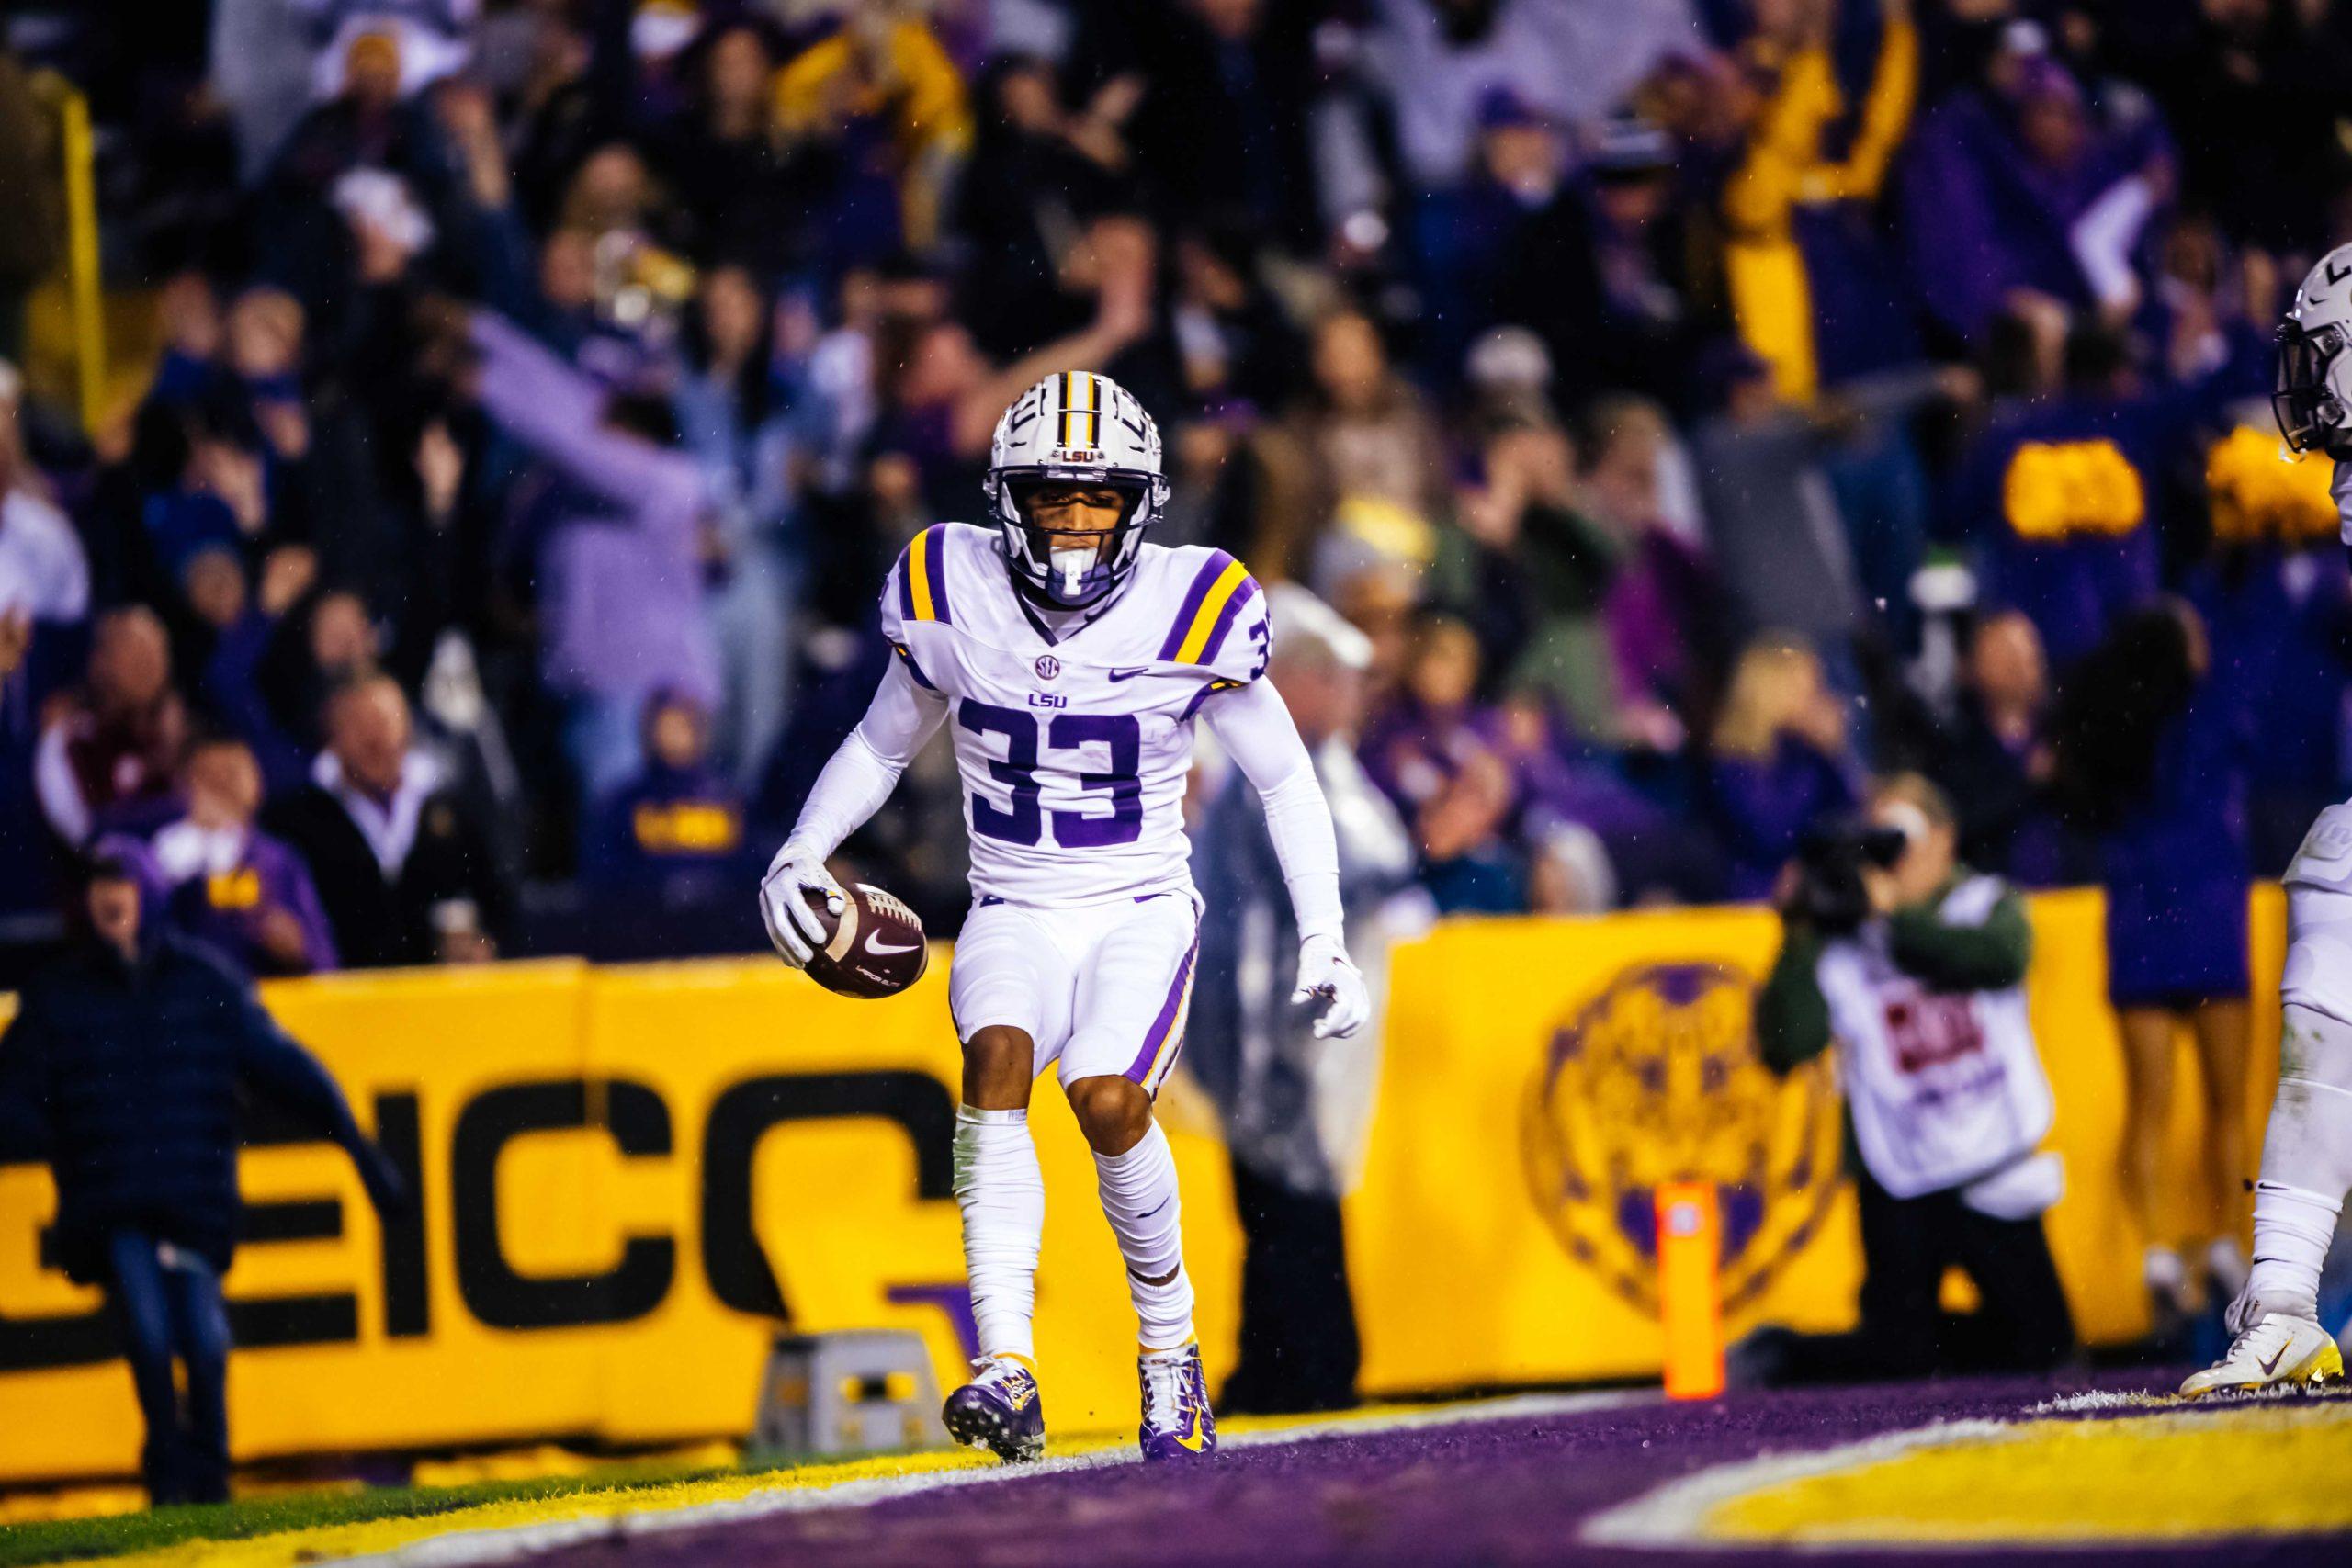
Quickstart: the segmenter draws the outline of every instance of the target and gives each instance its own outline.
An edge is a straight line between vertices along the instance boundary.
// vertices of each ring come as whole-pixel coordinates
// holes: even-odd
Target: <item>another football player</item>
[[[1351,1034],[1369,1014],[1365,984],[1345,953],[1333,828],[1307,752],[1265,672],[1271,643],[1266,597],[1242,564],[1218,549],[1154,547],[1143,537],[1170,496],[1157,426],[1135,398],[1107,377],[1075,370],[1046,378],[1016,401],[997,423],[988,477],[989,525],[936,525],[915,537],[892,569],[882,593],[882,626],[897,655],[862,722],[829,761],[761,886],[770,938],[788,963],[804,964],[828,935],[817,904],[842,897],[825,860],[882,803],[926,739],[948,720],[965,787],[974,906],[955,949],[948,998],[965,1064],[953,1166],[979,1343],[974,1379],[947,1399],[944,1419],[956,1439],[1017,1461],[1043,1454],[1044,1423],[1032,1337],[1033,1282],[1043,1229],[1044,1182],[1025,1118],[1033,1078],[1052,1064],[1096,1158],[1102,1203],[1123,1252],[1140,1329],[1141,1445],[1146,1459],[1180,1461],[1213,1453],[1216,1442],[1181,1247],[1176,1166],[1151,1109],[1182,1040],[1203,906],[1191,880],[1182,812],[1196,720],[1206,722],[1261,795],[1302,939],[1294,1004],[1319,1004],[1317,1034]]]
[[[2352,1189],[2352,803],[2329,807],[2320,815],[2287,872],[2290,940],[2283,976],[2279,1084],[2267,1126],[2256,1196],[2253,1263],[2247,1282],[2227,1314],[2234,1341],[2220,1363],[2188,1379],[2182,1392],[2191,1394],[2341,1378],[2345,1370],[2337,1344],[2318,1320],[2317,1283],[2346,1191]],[[2279,332],[2280,363],[2274,405],[2287,446],[2299,452],[2322,450],[2335,461],[2333,487],[2346,541],[2352,546],[2352,243],[2330,252],[2305,279]]]

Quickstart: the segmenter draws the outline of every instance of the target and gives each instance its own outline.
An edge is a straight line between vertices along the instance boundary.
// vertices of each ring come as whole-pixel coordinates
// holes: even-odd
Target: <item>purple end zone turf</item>
[[[1924,1562],[1952,1567],[2026,1561],[2040,1568],[2110,1568],[2125,1561],[2199,1565],[2352,1562],[2352,1541],[2223,1542],[2156,1550],[1838,1551],[1828,1556],[1748,1547],[1649,1551],[1579,1545],[1577,1529],[1593,1514],[1704,1466],[1770,1452],[1800,1451],[1941,1420],[2018,1417],[2054,1391],[2044,1380],[2018,1380],[1733,1395],[1713,1404],[1674,1406],[1660,1403],[1230,1449],[1214,1464],[1181,1471],[1128,1466],[945,1489],[860,1507],[798,1513],[576,1547],[534,1561],[574,1568],[702,1568],[706,1565],[888,1568],[1196,1568],[1211,1564],[1321,1568],[1343,1565],[1634,1564],[1727,1567],[1804,1562],[1852,1568]],[[2168,1389],[2171,1381],[2143,1376],[2102,1386]]]

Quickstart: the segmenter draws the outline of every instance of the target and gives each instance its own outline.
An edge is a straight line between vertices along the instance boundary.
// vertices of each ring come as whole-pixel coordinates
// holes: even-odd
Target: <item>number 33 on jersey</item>
[[[882,628],[916,682],[944,698],[963,782],[975,895],[1033,906],[1070,906],[1189,887],[1182,806],[1191,762],[1193,718],[1213,694],[1261,678],[1271,651],[1266,596],[1240,563],[1221,550],[1141,545],[1133,580],[1104,612],[1057,638],[1013,589],[991,532],[975,526],[942,523],[917,536],[899,559],[883,589]]]

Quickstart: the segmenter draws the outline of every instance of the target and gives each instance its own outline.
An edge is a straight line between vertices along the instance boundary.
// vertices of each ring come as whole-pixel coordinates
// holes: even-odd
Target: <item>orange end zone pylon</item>
[[[1724,1384],[1724,1347],[1719,1284],[1720,1224],[1717,1190],[1711,1182],[1682,1181],[1660,1185],[1655,1196],[1657,1245],[1657,1272],[1663,1342],[1665,1392],[1670,1399],[1710,1400],[1722,1393]]]

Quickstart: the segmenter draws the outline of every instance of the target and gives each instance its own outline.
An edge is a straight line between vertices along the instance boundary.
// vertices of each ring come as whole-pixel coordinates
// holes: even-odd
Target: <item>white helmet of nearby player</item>
[[[1143,532],[1164,510],[1170,490],[1162,470],[1162,446],[1155,423],[1131,393],[1108,378],[1081,370],[1047,375],[1008,408],[996,425],[985,489],[1015,585],[1030,597],[1057,608],[1081,609],[1106,599],[1134,570]],[[1091,552],[1055,551],[1047,536],[1029,522],[1022,502],[1027,492],[1047,484],[1079,484],[1116,490],[1124,502],[1118,522],[1105,544]]]
[[[2329,252],[2304,279],[2278,332],[2279,361],[2273,405],[2285,442],[2294,451],[2323,450],[2338,457],[2352,457],[2352,243]]]

